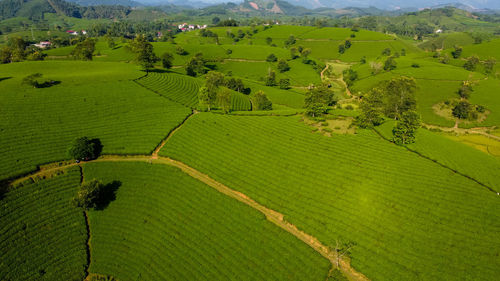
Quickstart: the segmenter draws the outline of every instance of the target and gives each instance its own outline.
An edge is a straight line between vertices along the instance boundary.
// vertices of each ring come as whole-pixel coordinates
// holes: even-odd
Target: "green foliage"
[[[276,76],[275,72],[271,70],[272,71],[269,71],[265,82],[266,86],[276,86]]]
[[[280,89],[284,89],[285,90],[290,88],[290,80],[287,78],[283,78],[279,80],[279,85]]]
[[[187,75],[191,76],[195,76],[199,75],[204,74],[208,71],[205,65],[205,61],[202,56],[200,52],[190,59],[186,65],[186,71]]]
[[[163,68],[168,69],[170,69],[173,65],[173,61],[174,57],[171,53],[167,52],[166,52],[161,55],[161,60]]]
[[[397,68],[397,63],[394,58],[394,57],[390,56],[392,57],[388,57],[384,63],[384,70],[387,71],[391,71]]]
[[[217,104],[223,111],[225,113],[229,113],[231,109],[231,95],[232,95],[230,90],[226,88],[222,88],[217,91],[216,99],[217,103]]]
[[[464,81],[458,91],[458,93],[459,97],[463,99],[467,99],[469,98],[471,93],[473,90],[471,83],[472,82],[466,81]]]
[[[479,57],[475,56],[470,56],[472,57],[467,58],[466,62],[463,67],[467,70],[470,71],[475,71],[477,66],[480,62]]]
[[[405,111],[411,111],[416,109],[416,104],[415,93],[417,89],[416,80],[412,78],[404,77],[398,77],[390,80],[385,83],[383,87],[386,98],[385,105],[385,115],[390,118],[399,119]]]
[[[355,124],[362,128],[369,128],[383,124],[384,100],[384,91],[378,88],[373,88],[368,94],[363,97],[360,107],[362,113],[358,116],[356,118]]]
[[[275,55],[271,53],[271,55],[270,53],[266,59],[267,62],[276,62],[278,60],[276,56]]]
[[[102,150],[102,145],[99,139],[94,139],[90,140],[89,138],[85,137],[82,137],[75,139],[68,151],[69,156],[73,159],[82,160],[90,160],[98,158],[99,155]]]
[[[135,55],[135,61],[139,63],[145,71],[149,73],[149,72],[154,66],[154,65],[159,59],[154,52],[153,45],[148,41],[144,35],[138,35],[134,40],[129,43],[130,48]]]
[[[87,38],[83,41],[78,43],[71,53],[72,57],[76,60],[89,60],[89,61],[93,59],[93,54],[95,50],[95,46],[96,42],[95,39],[89,38]]]
[[[84,269],[87,263],[86,256],[86,243],[87,235],[84,217],[81,210],[71,206],[71,200],[75,195],[79,185],[80,173],[78,168],[70,168],[62,174],[46,180],[40,180],[35,183],[31,182],[17,188],[10,190],[0,202],[0,214],[2,227],[0,231],[0,249],[2,253],[2,261],[0,265],[0,280],[83,280],[85,276]]]
[[[287,47],[287,48],[296,43],[296,39],[294,35],[290,35],[284,42],[285,47]]]
[[[415,142],[415,136],[418,129],[421,125],[420,117],[419,114],[413,111],[407,111],[402,114],[401,118],[393,129],[393,142],[400,145],[410,144]]]
[[[391,54],[391,50],[390,48],[386,48],[382,51],[382,55],[385,56],[390,56]]]
[[[253,109],[256,110],[272,110],[272,103],[267,97],[263,91],[259,91],[252,96],[252,101]]]
[[[277,68],[281,73],[282,73],[290,70],[290,66],[289,65],[285,59],[281,59],[278,61]]]
[[[310,88],[307,92],[305,98],[305,104],[306,108],[313,105],[314,104],[322,104],[326,106],[330,106],[335,104],[336,102],[334,94],[334,92],[329,88],[325,85],[321,84],[322,85],[314,86],[310,87]]]
[[[452,54],[453,58],[456,59],[460,58],[462,54],[463,50],[463,48],[458,46],[455,46],[454,49],[451,54]]]
[[[34,88],[38,88],[40,87],[42,83],[41,84],[39,80],[43,75],[40,73],[34,73],[23,78],[22,83],[24,85],[28,85]]]
[[[346,68],[343,72],[343,76],[345,83],[346,81],[347,86],[352,86],[355,80],[356,81],[358,79],[358,75],[357,71],[356,71],[351,68],[347,69]]]
[[[473,118],[474,108],[468,101],[460,101],[453,107],[452,112],[453,116],[460,119],[469,119]]]
[[[495,66],[496,64],[496,59],[492,58],[490,58],[483,63],[486,74],[492,74]]]
[[[199,99],[199,104],[204,107],[206,107],[209,112],[214,105],[215,105],[216,97],[216,91],[210,91],[209,88],[205,87],[201,87],[200,86],[198,95]]]
[[[73,204],[77,207],[83,208],[84,210],[95,209],[98,207],[103,198],[104,190],[104,186],[102,182],[96,179],[92,179],[91,181],[87,181],[81,184],[80,188],[77,195],[73,199]]]
[[[342,44],[338,46],[338,53],[340,54],[344,54],[345,52],[345,46],[346,45]]]

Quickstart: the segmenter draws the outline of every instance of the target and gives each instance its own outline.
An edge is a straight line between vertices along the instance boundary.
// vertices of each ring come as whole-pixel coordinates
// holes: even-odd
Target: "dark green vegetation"
[[[65,10],[45,13],[42,19],[28,12],[26,3],[36,3],[42,12],[46,2],[27,1],[7,20],[0,21],[0,61],[0,222],[0,247],[7,252],[0,262],[0,279],[15,280],[199,280],[361,280],[359,273],[371,280],[494,280],[499,274],[499,161],[500,87],[495,16],[487,17],[447,8],[389,17],[333,18],[297,18],[273,15],[281,24],[249,17],[260,12],[250,11],[243,17],[238,5],[228,4],[188,12],[167,8],[168,17],[158,8],[134,8],[122,16],[103,13],[100,20],[90,21],[84,16],[66,16]],[[181,32],[175,27],[184,22],[210,25],[205,29]],[[346,250],[340,271],[335,258],[322,258]],[[30,45],[48,39],[54,44],[43,50]],[[38,169],[35,180],[15,179]],[[69,28],[79,31],[78,36],[65,33]],[[59,236],[62,243],[51,247]],[[228,188],[241,192],[236,197]]]
[[[249,280],[263,279],[270,280],[321,280],[325,278],[329,268],[329,262],[297,239],[266,220],[262,214],[229,198],[185,174],[176,168],[163,165],[152,165],[145,163],[113,163],[92,163],[84,166],[85,177],[101,179],[105,182],[119,181],[120,185],[116,194],[116,198],[104,211],[89,211],[89,217],[91,232],[91,250],[92,256],[90,272],[112,275],[119,280],[135,280],[139,278],[146,280],[232,280],[236,279]]]

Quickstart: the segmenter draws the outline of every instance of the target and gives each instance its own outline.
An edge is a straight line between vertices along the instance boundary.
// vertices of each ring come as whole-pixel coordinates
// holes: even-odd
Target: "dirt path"
[[[199,113],[198,111],[194,110],[193,113],[186,117],[177,127],[173,129],[161,143],[156,147],[152,153],[151,158],[153,159],[157,159],[159,151],[161,150],[171,137],[173,135],[185,124],[185,122],[193,116]]]
[[[347,96],[351,98],[352,98],[352,94],[349,89],[343,78],[344,78],[343,74],[341,74],[337,77],[333,78],[331,77],[325,78],[324,72],[327,71],[330,66],[329,62],[328,64],[327,62],[326,65],[324,69],[323,69],[320,74],[322,82],[323,81],[326,79],[331,79],[331,80],[339,82],[344,88]]]
[[[176,167],[180,169],[185,173],[194,178],[202,182],[216,190],[253,208],[265,215],[268,220],[296,237],[308,245],[328,260],[334,265],[336,264],[336,255],[330,248],[323,244],[316,238],[299,229],[294,225],[288,222],[284,219],[284,215],[274,210],[268,208],[260,204],[242,193],[232,189],[225,185],[213,179],[209,176],[179,161],[166,157],[161,157],[156,154],[152,156],[147,155],[139,156],[109,155],[105,155],[97,159],[89,162],[125,162],[129,161],[142,162],[147,162],[153,164],[164,164]],[[351,267],[349,260],[344,258],[340,260],[340,269],[349,280],[369,280],[368,278]],[[43,170],[24,177],[17,180],[14,182],[21,182],[30,178],[37,178],[42,174],[62,170],[74,166],[80,166],[85,163],[72,163],[64,165],[54,165],[54,167]]]
[[[484,127],[467,129],[463,128],[458,128],[458,123],[456,122],[454,127],[444,127],[435,125],[427,124],[422,124],[422,128],[423,127],[427,129],[437,129],[446,132],[461,134],[475,134],[482,135],[495,140],[500,141],[500,137],[492,134],[487,133],[486,131],[494,128],[495,127],[490,128]]]
[[[228,61],[245,62],[267,62],[264,60],[256,60],[244,59],[230,58],[226,58],[228,59],[224,59],[224,61]]]

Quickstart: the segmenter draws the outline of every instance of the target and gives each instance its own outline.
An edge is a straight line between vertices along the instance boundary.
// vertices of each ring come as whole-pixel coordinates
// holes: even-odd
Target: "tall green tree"
[[[252,102],[253,110],[272,110],[272,103],[267,97],[263,91],[259,91],[253,95],[251,99],[252,99]]]
[[[138,35],[130,44],[131,49],[135,55],[135,61],[139,63],[148,75],[150,70],[154,67],[154,65],[159,59],[154,52],[153,45],[148,41],[144,35]]]
[[[385,83],[384,90],[386,98],[385,115],[390,118],[399,119],[404,112],[416,109],[416,101],[415,94],[417,87],[415,79],[406,77],[398,77],[392,79]]]
[[[217,93],[217,102],[219,106],[223,111],[225,113],[229,113],[231,108],[231,98],[232,94],[230,90],[226,88],[221,88]]]
[[[415,136],[418,129],[421,125],[420,117],[419,114],[414,111],[407,111],[402,114],[401,118],[393,129],[392,131],[393,135],[393,141],[397,144],[403,145],[413,143],[415,142]]]
[[[277,67],[278,70],[282,73],[290,70],[290,66],[288,64],[286,60],[282,59],[281,58],[278,62]]]
[[[168,69],[170,69],[173,65],[173,61],[174,57],[173,54],[169,53],[170,52],[166,52],[161,55],[161,60],[163,68]]]
[[[384,93],[382,89],[378,88],[373,88],[367,95],[363,96],[362,101],[360,105],[361,114],[356,118],[356,123],[359,127],[364,128],[370,128],[379,125],[383,123],[384,102]]]
[[[204,107],[206,107],[209,112],[214,105],[216,101],[217,92],[215,91],[211,91],[206,87],[200,87],[198,95],[199,99],[199,104]]]
[[[75,206],[83,208],[84,210],[88,210],[92,208],[98,208],[99,204],[102,199],[104,191],[104,186],[102,182],[94,178],[92,181],[85,182],[81,185],[77,195],[73,200]]]
[[[78,43],[77,44],[71,53],[74,59],[81,60],[89,60],[89,61],[93,59],[93,54],[95,50],[95,46],[96,42],[93,38],[87,38],[83,41]]]

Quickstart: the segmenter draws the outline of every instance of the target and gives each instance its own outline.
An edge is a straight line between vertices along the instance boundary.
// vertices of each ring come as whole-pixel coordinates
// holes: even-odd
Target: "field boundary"
[[[451,171],[454,173],[459,175],[478,184],[483,187],[497,195],[498,195],[498,191],[495,190],[491,187],[472,177],[459,171],[452,168],[442,163],[437,160],[423,154],[406,146],[401,146],[403,147],[408,151],[413,153],[419,156],[420,157],[433,162],[438,165]],[[391,143],[395,144],[385,137],[378,131],[375,129],[372,130],[381,138]]]
[[[167,135],[161,142],[153,151],[151,156],[153,160],[158,158],[158,154],[159,152],[173,135],[185,124],[185,122],[193,116],[199,113],[198,111],[194,110],[193,110],[191,114],[190,114],[172,130],[167,134]]]
[[[207,175],[193,168],[182,162],[166,157],[159,157],[155,158],[151,155],[137,155],[133,156],[121,155],[105,155],[97,159],[87,162],[65,164],[44,170],[39,171],[14,181],[15,182],[22,182],[30,178],[34,178],[43,173],[61,170],[77,165],[81,168],[85,163],[102,162],[146,162],[152,164],[162,164],[172,166],[177,168],[191,177],[200,181],[219,192],[227,196],[237,200],[260,212],[265,216],[267,220],[289,233],[308,245],[331,263],[332,267],[336,268],[337,256],[335,252],[329,247],[323,244],[315,237],[301,230],[293,224],[285,220],[284,215],[274,210],[268,208],[252,199],[245,194],[235,190],[219,182]],[[370,280],[366,276],[352,268],[348,258],[342,257],[339,260],[339,269],[350,281],[366,281]],[[87,245],[89,248],[88,258],[90,258],[90,228],[87,223],[88,238]],[[86,276],[90,276],[88,273],[89,261],[87,269]]]

